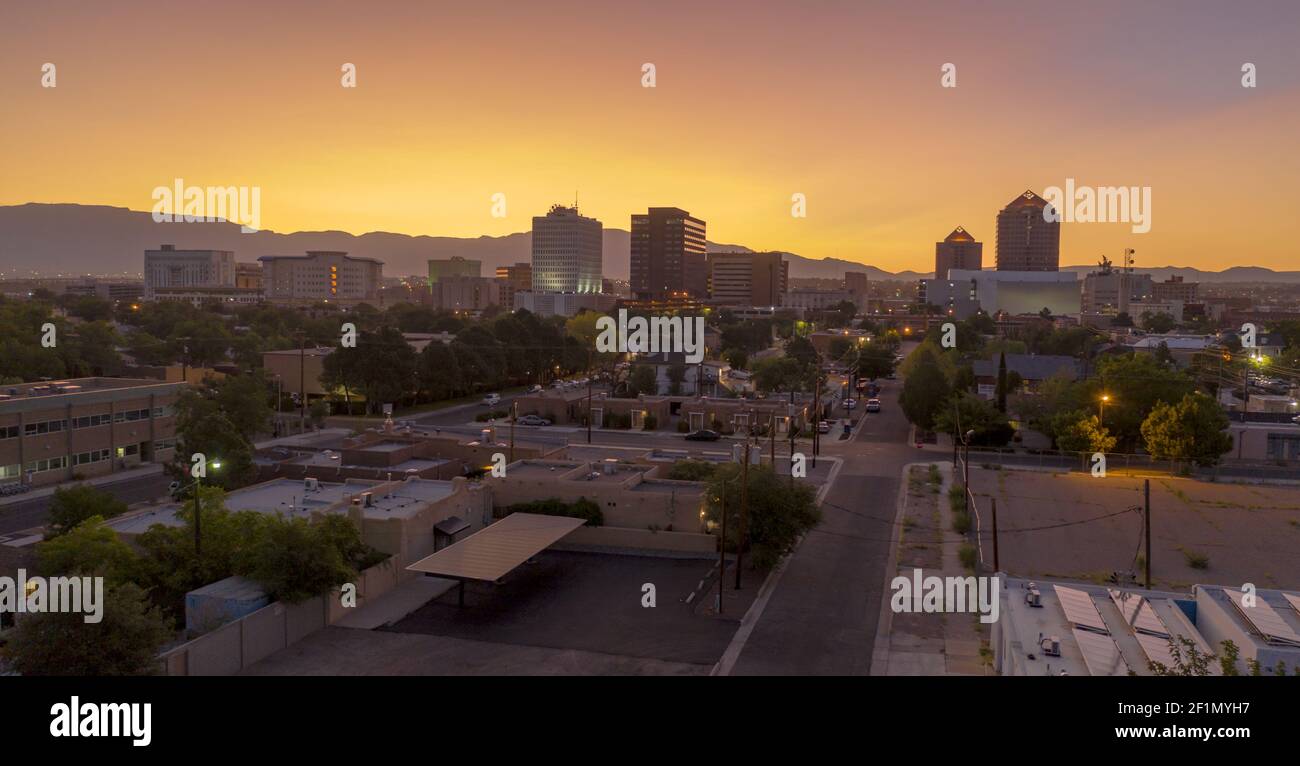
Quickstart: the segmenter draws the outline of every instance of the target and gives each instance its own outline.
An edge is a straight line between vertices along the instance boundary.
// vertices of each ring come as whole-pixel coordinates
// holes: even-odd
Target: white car
[[[867,401],[866,406],[866,412],[881,412],[881,403],[879,399],[873,398]]]
[[[499,394],[495,393],[490,393],[484,397],[480,404],[483,406],[495,406],[501,402],[501,398]]]

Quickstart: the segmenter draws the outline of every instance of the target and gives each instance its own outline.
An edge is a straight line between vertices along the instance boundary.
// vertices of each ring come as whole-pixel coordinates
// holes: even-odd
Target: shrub
[[[1209,565],[1209,556],[1201,552],[1184,549],[1183,553],[1186,562],[1188,566],[1194,569],[1203,570],[1208,569]]]
[[[976,548],[970,544],[963,544],[959,550],[959,558],[963,566],[969,570],[975,570],[978,560],[978,556]]]
[[[679,433],[688,433],[690,430],[689,423],[684,419],[678,421],[676,429]]]
[[[657,417],[653,415],[648,415],[643,418],[643,430],[648,431],[656,430],[658,424]]]
[[[573,503],[566,503],[556,497],[544,500],[515,504],[506,507],[504,515],[509,515],[513,513],[529,513],[542,515],[580,518],[585,520],[585,525],[594,527],[603,525],[603,514],[598,504],[585,498],[581,498]]]
[[[705,481],[712,477],[717,468],[716,464],[707,461],[695,460],[682,460],[674,463],[667,473],[667,478],[674,480],[697,481]]]
[[[968,534],[971,528],[971,520],[969,515],[964,510],[953,514],[952,528],[956,532],[963,535]]]

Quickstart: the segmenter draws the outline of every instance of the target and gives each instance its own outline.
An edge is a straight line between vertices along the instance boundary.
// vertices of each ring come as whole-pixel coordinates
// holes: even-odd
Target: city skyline
[[[1083,265],[1133,246],[1147,263],[1221,268],[1225,252],[1241,263],[1283,269],[1297,261],[1289,230],[1289,180],[1299,170],[1286,127],[1298,117],[1296,53],[1284,22],[1298,11],[1273,2],[1271,18],[1202,4],[1103,5],[1086,9],[942,8],[942,13],[896,8],[837,8],[833,15],[758,3],[740,25],[724,9],[693,9],[694,25],[670,34],[673,16],[571,3],[545,9],[509,4],[510,25],[485,11],[393,5],[384,22],[353,18],[349,6],[328,4],[269,18],[251,35],[237,14],[203,22],[214,28],[208,41],[173,40],[166,30],[197,11],[138,6],[99,18],[93,9],[6,9],[3,21],[34,32],[0,51],[0,96],[21,118],[0,122],[0,142],[26,150],[8,153],[9,182],[0,186],[0,205],[30,202],[104,204],[149,211],[151,190],[181,177],[195,184],[260,186],[263,227],[280,232],[329,229],[451,236],[496,236],[525,231],[533,214],[576,195],[586,215],[620,226],[631,212],[659,205],[677,205],[709,220],[711,240],[874,265],[889,271],[928,271],[935,239],[960,223],[991,243],[996,212],[1012,194],[1067,184],[1151,187],[1154,225],[1143,235],[1124,224],[1062,223],[1061,265]],[[591,31],[585,45],[559,52],[545,40],[569,22]],[[1093,33],[1122,16],[1125,30],[1098,46]],[[1243,62],[1258,66],[1259,88],[1241,88]],[[58,65],[57,88],[39,85],[44,62]],[[356,64],[357,88],[339,87],[342,64]],[[940,87],[941,66],[954,63],[957,88]],[[656,88],[642,87],[642,64],[656,64]],[[790,215],[794,194],[806,195],[807,218]],[[184,85],[156,88],[159,71],[174,73]],[[506,215],[492,217],[495,194],[504,194]],[[94,122],[98,139],[86,142],[81,127]],[[562,75],[564,91],[537,86]],[[1190,45],[1203,51],[1193,61],[1180,53]]]

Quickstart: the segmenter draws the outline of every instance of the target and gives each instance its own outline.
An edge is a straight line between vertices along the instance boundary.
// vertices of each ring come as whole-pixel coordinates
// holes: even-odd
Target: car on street
[[[536,415],[528,414],[517,418],[516,422],[518,425],[543,427],[551,425],[551,421]]]
[[[831,422],[827,420],[823,420],[818,423],[817,427],[818,433],[825,434],[830,432],[831,426]]]
[[[495,393],[488,393],[482,400],[480,404],[484,406],[495,406],[501,402],[501,398],[499,394]]]
[[[867,401],[865,410],[868,412],[881,412],[881,403],[879,399],[873,398]]]
[[[542,393],[544,390],[543,386],[539,385],[533,385],[528,392],[534,394],[538,393]]]
[[[685,439],[689,441],[715,441],[719,440],[721,435],[715,431],[707,429],[701,429],[696,431],[686,434]]]
[[[848,398],[843,400],[842,404],[845,409],[854,409],[857,405],[857,400],[850,398]]]

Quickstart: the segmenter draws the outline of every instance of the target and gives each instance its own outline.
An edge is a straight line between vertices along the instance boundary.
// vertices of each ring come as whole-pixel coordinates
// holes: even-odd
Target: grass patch
[[[953,516],[952,527],[953,531],[963,535],[969,534],[971,527],[971,520],[969,515],[963,511],[955,512]]]
[[[1181,550],[1188,566],[1194,569],[1205,570],[1209,568],[1209,559],[1208,555],[1198,551],[1190,550],[1185,548]]]
[[[958,554],[963,567],[971,571],[974,571],[978,562],[978,556],[976,548],[970,544],[963,544],[959,549]]]

